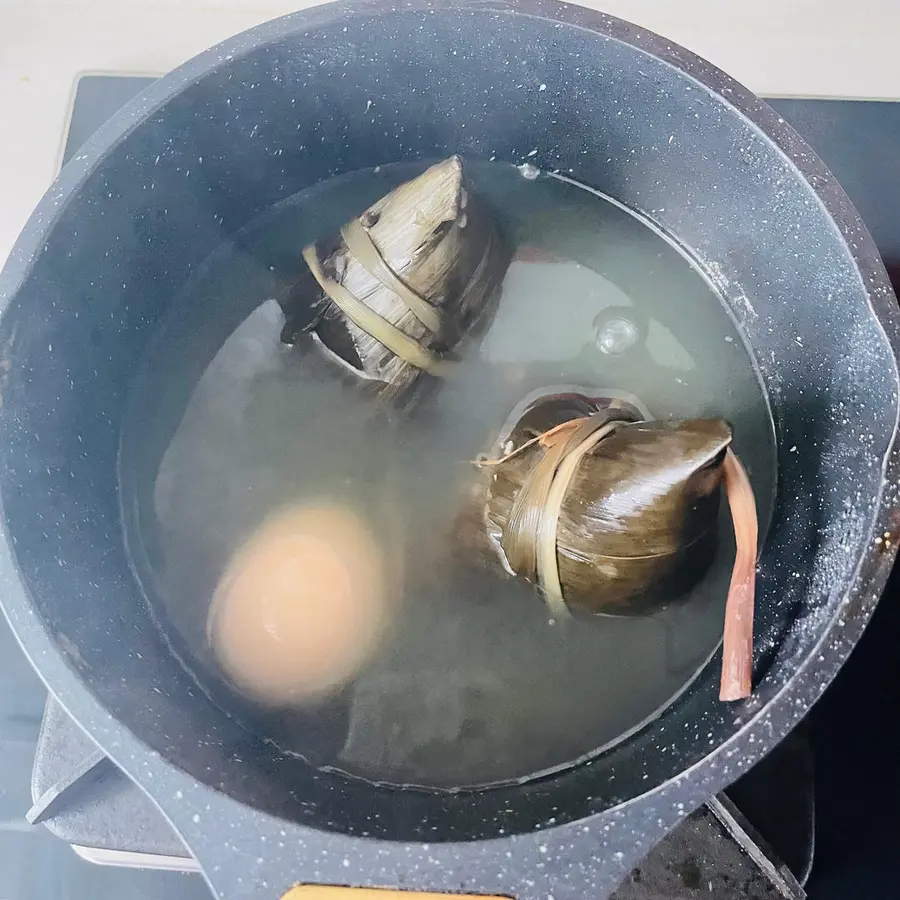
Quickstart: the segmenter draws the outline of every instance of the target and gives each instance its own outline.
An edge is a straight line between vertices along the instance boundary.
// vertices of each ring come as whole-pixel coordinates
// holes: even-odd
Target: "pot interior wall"
[[[889,344],[874,317],[852,255],[810,186],[767,138],[722,99],[673,66],[632,46],[625,26],[610,21],[608,35],[512,12],[442,11],[367,17],[340,7],[320,12],[312,32],[301,15],[206,60],[211,69],[198,77],[170,76],[165,100],[114,140],[110,129],[85,150],[92,167],[74,191],[55,190],[29,228],[45,230],[43,243],[2,321],[2,501],[6,524],[33,605],[74,669],[111,713],[173,764],[242,801],[274,814],[326,828],[397,838],[475,838],[530,829],[542,821],[581,817],[632,798],[691,766],[727,738],[785,684],[836,616],[868,538],[882,478],[880,464],[896,418],[895,371]],[[598,189],[655,219],[706,267],[747,338],[771,402],[779,446],[779,497],[761,562],[757,638],[758,701],[740,709],[717,703],[714,664],[678,703],[648,728],[587,766],[537,783],[453,797],[390,791],[310,770],[240,728],[202,695],[168,650],[141,599],[122,542],[116,472],[120,422],[127,389],[147,343],[179,287],[211,252],[270,205],[328,176],[386,162],[460,154],[518,162],[530,159]]]

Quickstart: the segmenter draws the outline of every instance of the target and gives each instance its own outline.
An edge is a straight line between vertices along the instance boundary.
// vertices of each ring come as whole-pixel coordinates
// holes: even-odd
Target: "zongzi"
[[[456,155],[427,169],[422,175],[399,186],[341,229],[339,234],[303,248],[303,255],[320,294],[301,330],[309,331],[338,359],[362,376],[380,382],[388,396],[404,396],[423,375],[442,376],[449,372],[460,344],[486,325],[494,308],[511,255],[496,225],[467,185],[462,159]],[[299,330],[289,317],[284,334],[289,339]]]
[[[537,584],[555,617],[566,617],[569,610],[624,615],[643,614],[672,601],[696,583],[709,567],[715,550],[720,483],[724,485],[734,519],[737,553],[727,605],[721,699],[736,699],[749,693],[757,529],[755,504],[748,477],[730,447],[733,432],[721,418],[645,422],[636,406],[612,398],[593,399],[575,394],[555,394],[531,403],[498,442],[496,457],[478,462],[491,473],[484,508],[485,528],[508,570]]]

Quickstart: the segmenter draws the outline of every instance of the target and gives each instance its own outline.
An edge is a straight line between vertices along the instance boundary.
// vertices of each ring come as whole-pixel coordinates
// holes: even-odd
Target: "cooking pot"
[[[822,163],[774,111],[711,65],[665,39],[603,14],[547,0],[412,0],[399,5],[377,0],[324,6],[265,24],[201,55],[150,87],[90,140],[52,186],[27,225],[0,279],[0,493],[3,515],[0,594],[13,629],[51,691],[105,752],[151,795],[192,850],[219,897],[272,898],[297,882],[507,895],[521,899],[603,897],[643,852],[695,806],[739,776],[789,731],[825,688],[862,633],[890,570],[897,536],[898,313],[882,264],[860,218]],[[622,743],[582,765],[530,783],[453,794],[395,790],[312,769],[241,727],[205,697],[175,657],[140,595],[123,542],[116,471],[123,403],[143,350],[180,286],[214,249],[272,204],[329,176],[385,162],[443,157],[454,152],[557,170],[643,213],[684,246],[713,282],[747,343],[769,402],[779,450],[776,508],[760,557],[754,694],[746,703],[718,703],[715,660],[667,712]]]

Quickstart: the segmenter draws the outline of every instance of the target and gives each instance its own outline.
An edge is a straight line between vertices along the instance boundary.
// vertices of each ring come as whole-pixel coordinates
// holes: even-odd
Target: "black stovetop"
[[[741,820],[755,840],[761,831],[780,859],[803,881],[811,852],[811,776],[808,734],[812,735],[815,775],[817,860],[806,890],[814,900],[854,897],[879,900],[900,896],[900,859],[894,849],[900,842],[900,818],[896,814],[900,791],[895,755],[899,726],[892,710],[900,707],[900,679],[894,677],[893,659],[900,637],[900,610],[893,600],[900,586],[896,572],[866,633],[844,670],[811,714],[807,727],[728,793],[755,828]],[[75,845],[185,858],[186,851],[147,798],[111,765],[52,701],[48,705],[35,764],[31,820],[44,822],[58,836]],[[823,100],[773,99],[771,103],[808,140],[840,180],[870,229],[898,290],[900,283],[900,103]],[[621,897],[690,897],[713,881],[692,877],[708,863],[699,857],[717,842],[715,870],[738,864],[722,843],[736,838],[704,809],[651,854],[645,866],[651,884],[641,889],[642,871],[636,870]],[[85,76],[78,83],[63,159],[67,160],[106,118],[153,79],[122,76]],[[734,897],[768,896],[736,880]],[[664,893],[664,881],[675,871],[679,893]],[[728,900],[719,887],[715,896]]]

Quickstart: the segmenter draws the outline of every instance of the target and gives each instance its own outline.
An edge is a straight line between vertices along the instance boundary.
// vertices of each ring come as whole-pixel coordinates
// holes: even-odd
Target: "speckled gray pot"
[[[713,67],[662,38],[600,14],[551,2],[414,2],[329,5],[270,23],[213,49],[152,86],[93,138],[54,184],[28,224],[0,279],[0,495],[3,513],[0,573],[5,611],[28,654],[62,704],[118,763],[153,796],[195,853],[220,897],[271,898],[297,880],[505,893],[525,900],[602,897],[643,850],[699,802],[738,776],[789,730],[825,688],[861,633],[884,584],[894,553],[875,538],[897,528],[897,310],[880,260],[854,209],[822,164],[771,109]],[[241,729],[202,696],[169,652],[139,595],[120,536],[116,457],[124,394],[143,348],[179,285],[223,239],[279,199],[335,173],[389,161],[453,153],[554,167],[647,213],[688,247],[711,275],[748,341],[770,401],[779,447],[779,502],[761,558],[755,695],[740,706],[717,703],[715,663],[662,718],[589,765],[520,787],[448,796],[389,791],[312,771]]]

